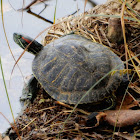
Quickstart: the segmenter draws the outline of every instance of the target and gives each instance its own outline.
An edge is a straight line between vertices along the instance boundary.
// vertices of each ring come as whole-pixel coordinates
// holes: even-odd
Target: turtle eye
[[[17,35],[17,39],[21,39],[22,37],[22,35]]]

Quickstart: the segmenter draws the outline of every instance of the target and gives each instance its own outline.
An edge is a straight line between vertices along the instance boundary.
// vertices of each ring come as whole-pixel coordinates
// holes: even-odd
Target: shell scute
[[[77,35],[68,35],[58,39],[44,47],[44,48],[35,58],[33,62],[33,67],[32,67],[34,75],[41,84],[48,94],[55,99],[67,103],[72,104],[76,104],[82,97],[97,81],[114,68],[120,65],[117,69],[118,70],[114,75],[109,75],[100,82],[97,86],[92,89],[86,97],[80,103],[92,103],[102,101],[106,97],[108,97],[111,93],[112,95],[111,91],[115,90],[119,85],[122,79],[122,75],[119,74],[119,70],[124,68],[123,62],[121,61],[119,57],[106,47],[102,45],[97,43],[93,43],[93,42],[82,37]]]

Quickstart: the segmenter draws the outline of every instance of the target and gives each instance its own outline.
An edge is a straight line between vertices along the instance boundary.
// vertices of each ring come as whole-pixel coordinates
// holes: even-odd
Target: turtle
[[[69,104],[77,104],[82,97],[87,93],[86,97],[81,100],[79,104],[100,103],[105,100],[112,100],[111,107],[114,106],[115,101],[111,99],[115,98],[114,92],[118,87],[124,76],[119,71],[124,69],[124,65],[121,59],[109,48],[101,44],[92,41],[82,36],[75,34],[71,34],[63,36],[59,38],[44,46],[35,40],[25,35],[17,33],[14,33],[13,36],[14,41],[22,48],[25,49],[30,42],[30,45],[27,50],[29,52],[36,56],[35,57],[32,63],[32,68],[33,74],[37,80],[41,85],[46,92],[54,99],[61,102]],[[113,74],[109,74],[98,83],[95,87],[91,89],[92,86],[108,73],[115,69],[115,71]]]

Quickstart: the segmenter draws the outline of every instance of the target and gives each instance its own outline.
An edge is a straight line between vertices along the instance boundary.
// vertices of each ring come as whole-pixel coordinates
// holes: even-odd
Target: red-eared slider
[[[32,65],[32,70],[34,75],[39,82],[45,90],[50,96],[56,100],[70,104],[76,104],[89,89],[101,78],[106,74],[116,67],[117,67],[116,71],[111,75],[109,75],[100,82],[79,104],[90,103],[98,103],[105,99],[112,97],[112,92],[117,89],[122,79],[122,75],[121,75],[119,70],[125,69],[123,63],[117,55],[113,53],[110,49],[102,45],[97,43],[93,43],[92,41],[78,35],[72,34],[71,35],[67,35],[56,40],[49,44],[44,47],[39,43],[37,41],[33,41],[33,42],[28,49],[28,51],[35,55]],[[24,49],[33,39],[29,37],[20,34],[14,33],[14,40],[18,45]]]

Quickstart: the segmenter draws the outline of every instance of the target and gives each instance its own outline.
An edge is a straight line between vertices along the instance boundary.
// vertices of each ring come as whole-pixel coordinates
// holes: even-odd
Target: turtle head
[[[13,38],[16,44],[17,43],[21,48],[26,49],[24,48],[28,47],[27,50],[29,52],[35,55],[39,53],[43,48],[43,45],[42,45],[35,40],[27,36],[21,34],[15,33],[13,34]]]

